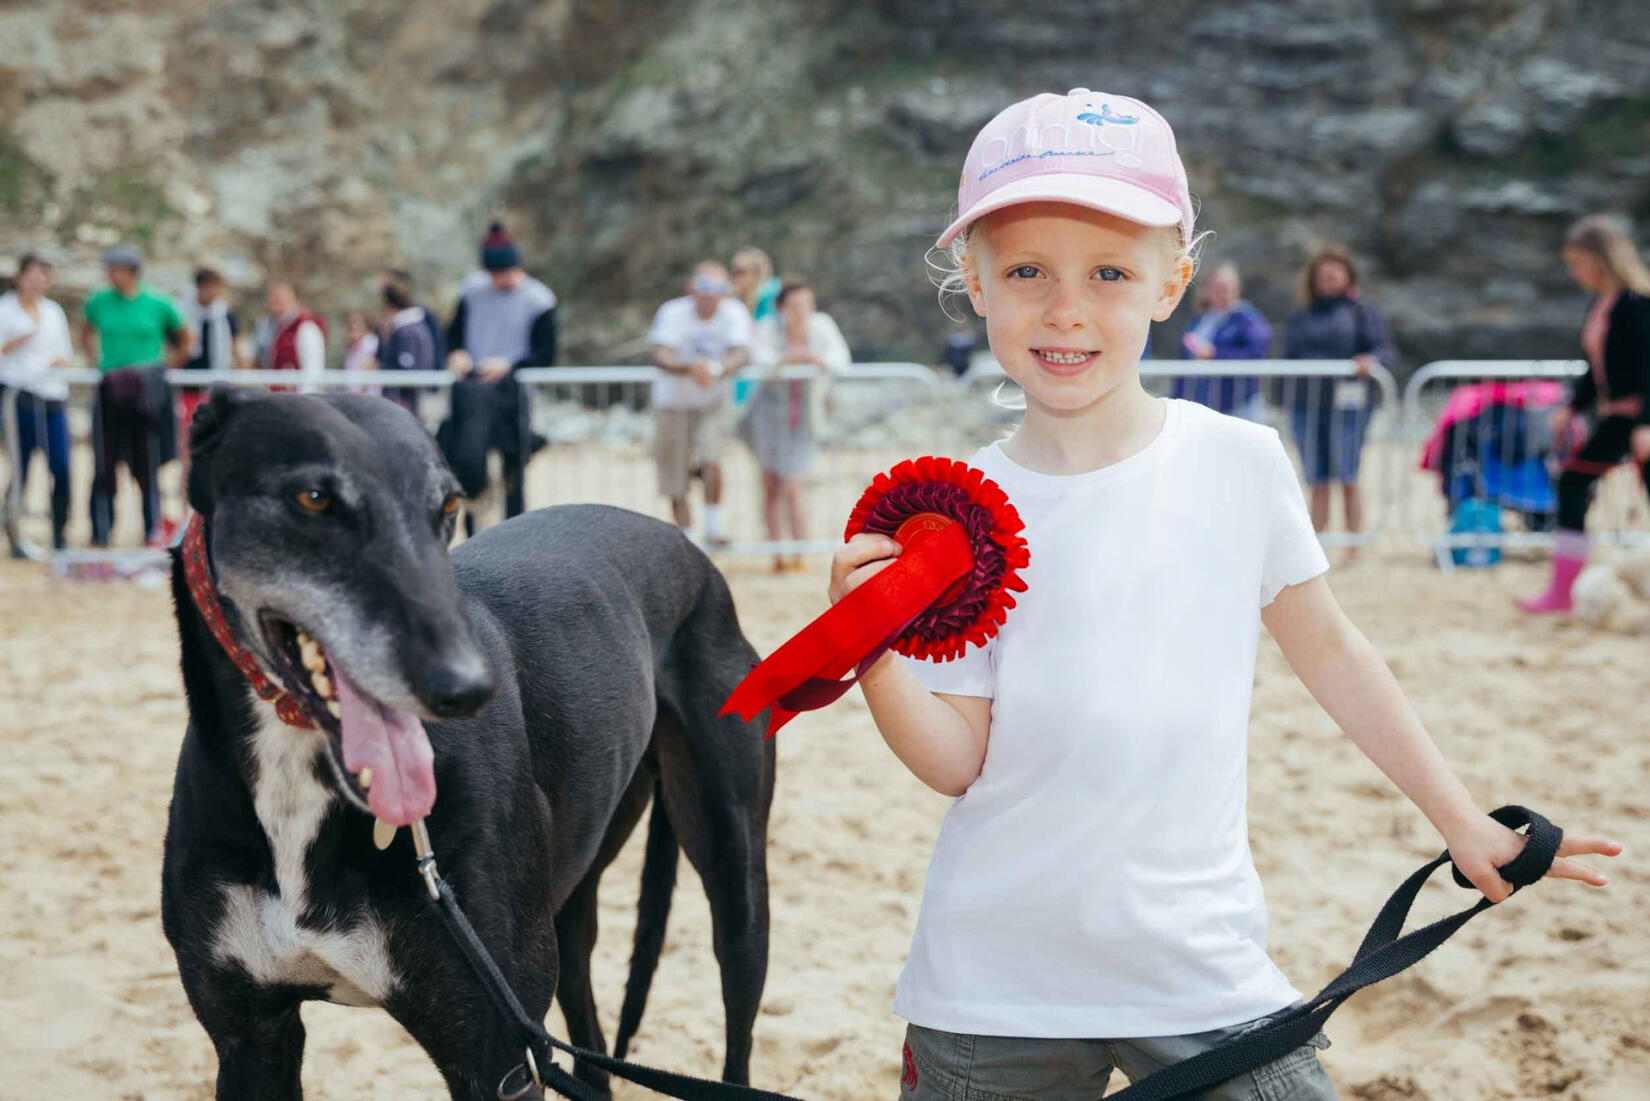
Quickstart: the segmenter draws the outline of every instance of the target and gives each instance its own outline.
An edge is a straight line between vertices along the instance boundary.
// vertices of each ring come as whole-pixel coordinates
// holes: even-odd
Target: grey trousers
[[[1137,1039],[1037,1039],[954,1034],[911,1025],[906,1032],[900,1100],[909,1101],[1099,1101],[1115,1068],[1135,1082],[1166,1066],[1179,1062],[1270,1021],[1263,1018],[1234,1026],[1186,1036]],[[1205,1101],[1333,1101],[1338,1095],[1317,1058],[1317,1050],[1330,1045],[1321,1032],[1314,1040],[1281,1059],[1229,1081],[1204,1094]]]

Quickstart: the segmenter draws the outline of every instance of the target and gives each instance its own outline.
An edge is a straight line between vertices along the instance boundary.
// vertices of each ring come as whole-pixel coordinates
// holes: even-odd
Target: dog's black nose
[[[492,678],[487,672],[469,673],[444,668],[432,674],[424,682],[420,696],[422,702],[436,715],[443,718],[454,718],[474,714],[494,695],[495,687]]]

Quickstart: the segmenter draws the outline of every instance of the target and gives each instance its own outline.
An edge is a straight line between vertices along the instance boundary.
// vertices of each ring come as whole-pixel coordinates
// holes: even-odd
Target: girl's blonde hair
[[[953,321],[965,320],[951,312],[952,301],[957,297],[967,297],[966,269],[973,263],[972,254],[978,220],[957,234],[948,247],[930,249],[927,258],[931,280],[937,288],[942,309]],[[1190,242],[1184,240],[1179,226],[1161,227],[1159,236],[1172,267],[1185,262],[1189,267],[1188,282],[1195,276],[1202,247],[1213,231],[1196,232]]]
[[[757,277],[742,297],[746,307],[754,313],[762,286],[773,276],[774,270],[770,257],[762,250],[753,246],[746,246],[736,251],[730,261],[730,269],[740,267],[748,264],[756,269]]]
[[[1565,234],[1562,247],[1579,249],[1593,255],[1616,282],[1639,295],[1650,295],[1650,273],[1625,228],[1614,219],[1606,215],[1590,215],[1574,223]]]

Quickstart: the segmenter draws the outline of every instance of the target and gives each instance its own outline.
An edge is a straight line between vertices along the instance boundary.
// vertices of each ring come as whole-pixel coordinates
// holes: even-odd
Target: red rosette
[[[864,532],[887,535],[901,544],[902,552],[891,564],[852,592],[764,660],[737,687],[721,710],[752,721],[764,708],[770,708],[770,736],[799,711],[820,708],[840,697],[888,648],[909,656],[944,661],[961,657],[970,645],[984,645],[997,633],[1025,585],[1019,574],[1030,562],[1021,519],[1001,489],[979,471],[954,460],[926,457],[903,462],[875,479],[854,508],[845,531],[847,539]],[[839,679],[857,667],[856,676]]]
[[[873,480],[852,511],[844,536],[848,539],[864,531],[891,536],[909,548],[950,521],[964,527],[974,556],[973,569],[912,622],[891,647],[909,657],[946,661],[961,657],[969,645],[982,646],[995,635],[1016,603],[1012,593],[1027,589],[1018,572],[1029,564],[1029,551],[1022,533],[1025,525],[1003,491],[980,471],[959,461],[931,456],[905,461]]]

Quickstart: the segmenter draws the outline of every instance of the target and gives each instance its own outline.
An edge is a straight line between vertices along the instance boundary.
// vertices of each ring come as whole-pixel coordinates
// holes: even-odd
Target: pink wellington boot
[[[1552,565],[1552,577],[1548,590],[1539,596],[1515,601],[1520,609],[1530,614],[1555,613],[1568,613],[1573,609],[1572,590],[1577,577],[1587,563],[1587,537],[1580,533],[1561,530],[1556,535]]]

